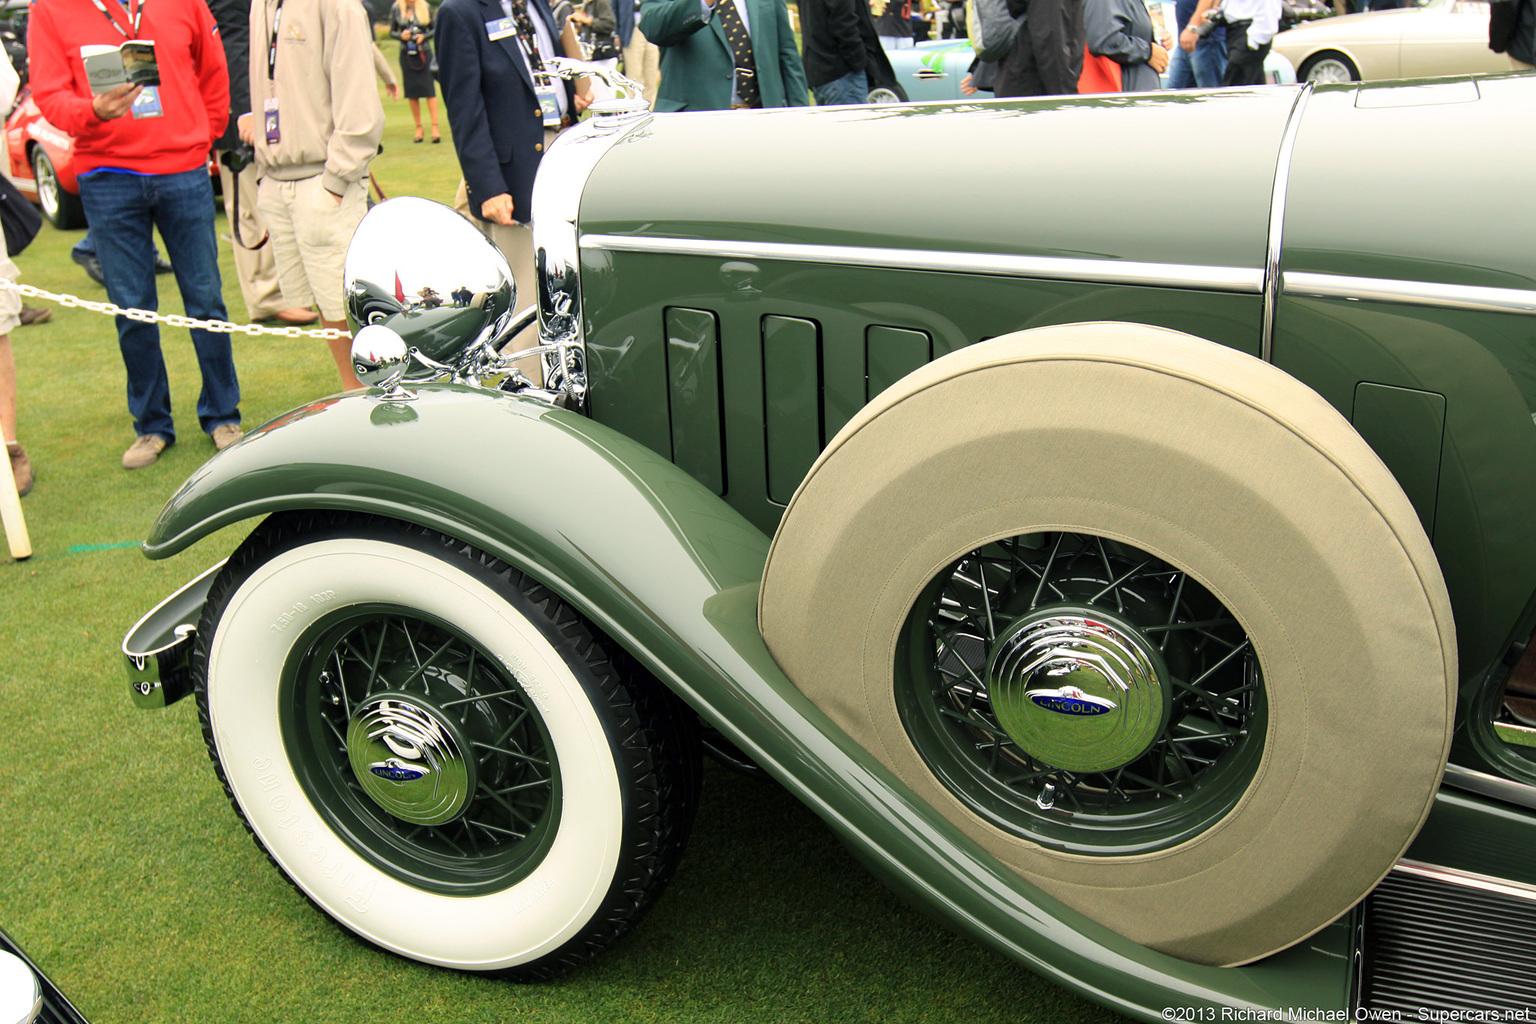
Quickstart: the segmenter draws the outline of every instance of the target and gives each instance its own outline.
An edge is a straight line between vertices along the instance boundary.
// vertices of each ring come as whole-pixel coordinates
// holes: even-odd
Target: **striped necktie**
[[[512,19],[522,42],[532,71],[538,72],[543,70],[543,61],[538,49],[535,30],[524,0],[503,0],[504,8]]]

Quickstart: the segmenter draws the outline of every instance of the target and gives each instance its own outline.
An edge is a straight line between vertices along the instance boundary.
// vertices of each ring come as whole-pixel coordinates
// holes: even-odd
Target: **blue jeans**
[[[867,78],[865,70],[861,69],[813,88],[813,92],[817,105],[831,105],[865,103],[868,95]]]
[[[158,228],[170,257],[187,316],[200,319],[227,319],[219,271],[212,190],[205,168],[175,174],[151,175],[99,170],[79,178],[80,193],[110,300],[121,307],[157,310],[152,227]],[[171,443],[175,440],[169,387],[157,326],[118,316],[116,322],[127,378],[127,400],[138,435],[158,434]],[[197,406],[199,422],[205,433],[224,423],[239,423],[239,389],[229,335],[192,328],[191,333],[202,376],[202,389]]]
[[[1208,37],[1201,39],[1192,55],[1176,44],[1173,49],[1167,74],[1167,88],[1179,89],[1192,88],[1214,88],[1220,86],[1226,63],[1224,31],[1217,29]]]

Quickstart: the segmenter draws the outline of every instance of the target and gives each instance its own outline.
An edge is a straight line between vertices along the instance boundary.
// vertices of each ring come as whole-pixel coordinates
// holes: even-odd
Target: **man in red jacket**
[[[152,228],[158,228],[172,262],[187,315],[200,319],[227,319],[218,267],[212,194],[206,163],[211,145],[222,133],[229,115],[229,90],[225,58],[214,19],[202,0],[38,0],[31,8],[28,38],[33,98],[47,119],[75,137],[74,160],[82,199],[110,299],[122,308],[157,309]],[[138,437],[122,458],[125,469],[148,467],[175,438],[168,381],[156,325],[117,317],[117,328],[126,371],[128,403]],[[203,385],[197,408],[200,425],[221,451],[240,437],[239,389],[228,335],[192,329]],[[112,48],[128,40],[152,40],[159,81],[120,85],[93,94],[82,55]]]

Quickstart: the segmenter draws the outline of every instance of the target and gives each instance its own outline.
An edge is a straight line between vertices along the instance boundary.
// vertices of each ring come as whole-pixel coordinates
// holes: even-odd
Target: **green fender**
[[[1337,1012],[1347,1004],[1349,929],[1342,923],[1293,950],[1246,968],[1204,968],[1155,953],[1093,924],[1002,867],[923,804],[807,701],[774,664],[756,629],[756,600],[769,539],[717,496],[654,451],[590,419],[534,401],[450,384],[419,387],[415,401],[382,401],[376,392],[327,398],[264,425],[199,469],[167,503],[143,548],[150,558],[168,557],[228,523],[287,509],[335,509],[377,514],[436,529],[489,551],[540,580],[588,617],[826,821],[865,864],[920,907],[1065,986],[1142,1019],[1160,1020],[1166,1007],[1306,1007]]]

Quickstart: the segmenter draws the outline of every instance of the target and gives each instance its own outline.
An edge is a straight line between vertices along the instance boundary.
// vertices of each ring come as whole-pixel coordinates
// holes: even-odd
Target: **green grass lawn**
[[[0,922],[95,1023],[150,1021],[233,1022],[545,1021],[549,1022],[786,1021],[1078,1022],[1118,1019],[905,907],[855,863],[821,822],[773,784],[710,770],[694,835],[678,876],[647,919],[605,956],[561,981],[530,987],[430,968],[356,942],[292,890],[247,837],[214,778],[189,700],[163,712],[137,712],[130,703],[117,649],[123,633],[152,604],[231,549],[248,525],[223,531],[168,562],[148,562],[136,548],[164,501],[213,451],[195,425],[196,367],[185,331],[163,331],[181,436],[156,466],[129,474],[118,461],[133,438],[111,318],[61,307],[49,323],[14,332],[20,379],[20,434],[39,472],[35,491],[22,503],[36,554],[21,564],[0,555],[0,723]],[[335,389],[336,369],[322,341],[235,337],[247,428]],[[449,200],[459,173],[443,118],[444,145],[415,144],[405,103],[385,101],[389,124],[376,172],[386,192]],[[105,297],[67,257],[75,237],[47,227],[19,260],[25,282],[94,299]],[[245,319],[226,241],[221,259],[231,318]],[[162,311],[181,311],[171,279],[162,277]]]

